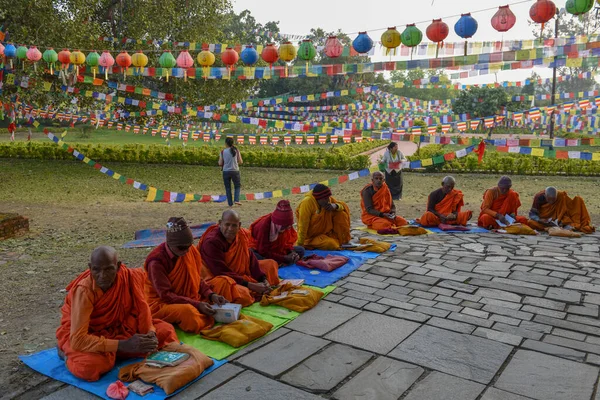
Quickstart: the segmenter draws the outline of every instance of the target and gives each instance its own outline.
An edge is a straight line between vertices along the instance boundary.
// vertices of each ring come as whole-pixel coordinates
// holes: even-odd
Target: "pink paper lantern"
[[[188,69],[194,66],[194,61],[190,54],[189,54],[188,50],[182,50],[179,54],[176,60],[176,61],[178,68],[180,68],[184,69],[184,81],[187,81],[187,69]]]
[[[110,52],[105,50],[102,54],[99,59],[99,65],[104,68],[105,72],[105,79],[108,79],[108,69],[112,67],[115,63],[115,59],[114,58],[110,53]]]
[[[37,62],[41,60],[42,56],[42,53],[38,50],[36,46],[31,46],[27,51],[26,55],[28,60],[33,63],[34,67],[34,70],[37,70]]]

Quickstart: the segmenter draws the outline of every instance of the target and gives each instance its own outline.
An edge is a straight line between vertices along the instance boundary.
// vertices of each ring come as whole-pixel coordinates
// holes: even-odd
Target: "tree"
[[[394,84],[402,82],[406,85],[401,88],[393,88],[389,90],[396,95],[425,100],[433,100],[455,98],[458,91],[452,88],[441,89],[443,88],[423,89],[414,87],[413,81],[426,78],[438,77],[440,85],[452,85],[451,81],[442,69],[434,70],[413,69],[413,70],[400,71],[398,70],[391,72],[391,82]]]
[[[501,108],[509,105],[509,98],[504,88],[472,87],[461,91],[453,105],[453,112],[456,114],[470,114],[472,118],[479,118],[492,116],[499,112]]]

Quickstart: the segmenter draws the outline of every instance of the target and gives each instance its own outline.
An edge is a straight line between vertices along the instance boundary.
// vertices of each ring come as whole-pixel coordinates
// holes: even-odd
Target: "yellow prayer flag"
[[[276,128],[280,129],[284,128],[285,124],[285,122],[283,121],[276,121],[275,126]]]
[[[369,168],[369,172],[371,172],[371,173],[379,171],[379,166],[377,165],[373,165]]]
[[[312,101],[316,100],[315,99],[315,96],[311,94],[312,95],[309,95],[307,96],[307,100]]]
[[[88,157],[84,157],[83,162],[87,164],[90,160]]]
[[[153,101],[152,105],[152,109],[158,110],[160,107],[160,106],[158,103],[154,103]]]
[[[93,97],[93,91],[87,90],[86,90],[84,95],[86,96],[84,97]]]
[[[532,148],[532,150],[531,155],[535,157],[543,157],[544,155],[544,149],[542,148]]]
[[[566,61],[566,67],[577,68],[582,66],[582,63],[583,59],[581,58],[567,58]]]
[[[280,104],[283,103],[283,99],[281,98],[276,98],[276,104]]]
[[[163,111],[162,110],[158,110],[156,114],[157,115],[163,115]]]
[[[427,158],[429,159],[423,159],[421,163],[422,166],[424,167],[433,165],[433,159],[431,158]]]
[[[121,175],[115,172],[113,176],[113,177],[115,180],[119,180],[121,176]]]
[[[226,108],[226,104],[220,104],[219,107],[220,110],[225,110]]]
[[[123,97],[119,97],[121,96],[117,97],[117,101],[120,103],[125,103],[125,98]]]
[[[189,202],[194,201],[194,194],[186,193],[185,195],[184,202]]]
[[[592,160],[595,161],[600,161],[600,152],[594,152],[596,153],[592,153]]]
[[[349,90],[341,90],[341,96],[347,96],[349,92],[347,91]]]
[[[33,121],[35,122],[33,124],[35,128],[36,128],[41,124],[37,121]]]
[[[157,195],[157,189],[153,187],[150,187],[148,193],[146,201],[147,201],[151,202],[155,200]]]
[[[189,46],[191,50],[196,50],[196,42],[190,42]]]
[[[276,190],[272,192],[273,196],[273,198],[278,198],[283,197],[283,195],[282,190]]]
[[[65,130],[61,135],[62,139],[63,138],[67,135],[67,130]]]
[[[237,116],[235,115],[228,115],[228,121],[231,122],[237,122]]]
[[[52,86],[52,82],[50,82],[44,81],[43,86],[44,84],[44,91],[50,91]]]
[[[320,183],[327,186],[329,184],[328,180],[323,181],[319,182]]]

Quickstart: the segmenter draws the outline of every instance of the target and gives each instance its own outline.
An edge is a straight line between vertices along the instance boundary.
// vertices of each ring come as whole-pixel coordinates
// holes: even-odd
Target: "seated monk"
[[[258,260],[250,248],[250,234],[248,230],[241,228],[240,216],[234,210],[226,210],[218,224],[209,227],[202,236],[198,245],[202,260],[202,276],[210,286],[213,291],[223,296],[230,302],[248,306],[254,303],[256,298],[261,298],[262,294],[270,292],[271,286],[279,284],[278,271],[278,263],[273,260]]]
[[[496,187],[491,188],[485,191],[478,221],[478,226],[488,229],[496,229],[500,228],[496,220],[508,226],[507,216],[512,217],[517,223],[526,224],[528,218],[516,215],[521,204],[518,193],[511,189],[512,185],[511,179],[507,176],[502,176],[499,181]]]
[[[387,185],[384,181],[384,176],[382,172],[377,171],[372,174],[372,182],[364,187],[361,191],[361,205],[362,213],[361,217],[362,221],[367,227],[378,231],[407,225],[407,221],[403,218],[396,215],[396,207],[393,201],[391,193]]]
[[[568,229],[579,231],[583,233],[591,233],[596,230],[591,224],[591,219],[584,202],[581,197],[575,196],[572,200],[565,191],[559,191],[554,187],[549,187],[535,195],[532,207],[529,213],[529,219],[527,223],[531,228],[538,230],[544,230],[549,227],[558,226]]]
[[[462,191],[454,189],[455,183],[455,179],[451,176],[446,176],[442,182],[442,187],[430,193],[428,199],[427,210],[420,219],[415,220],[421,225],[427,227],[435,227],[441,224],[458,225],[466,225],[472,216],[472,211],[461,212],[461,209],[464,204]]]
[[[199,334],[201,330],[212,328],[214,321],[212,316],[215,312],[207,302],[211,302],[221,305],[227,302],[225,298],[213,292],[201,277],[201,269],[202,265],[198,249],[193,246],[193,235],[185,220],[178,217],[171,217],[168,221],[167,226],[166,241],[155,248],[147,257],[144,266],[147,273],[145,292],[153,317],[177,325],[184,331]]]
[[[105,373],[113,369],[117,357],[122,358],[142,357],[170,343],[178,340],[172,325],[153,318],[144,296],[144,286],[145,274],[143,269],[129,269],[119,261],[114,248],[102,246],[97,248],[92,252],[89,269],[82,273],[67,286],[68,293],[62,308],[61,324],[56,332],[59,356],[65,360],[68,370],[78,378],[89,381],[96,381]]]
[[[293,226],[294,221],[294,217],[292,209],[288,200],[280,200],[278,203],[274,212],[263,216],[251,224],[250,228],[251,238],[251,246],[258,260],[267,259],[272,259],[276,261],[281,265],[289,265],[293,264],[304,256],[305,251],[303,247],[294,245],[297,239],[297,233]]]
[[[344,202],[338,201],[332,197],[330,188],[322,184],[316,184],[312,191],[308,192],[303,199],[296,210],[296,217],[298,225],[298,236],[297,245],[310,249],[331,250],[338,250],[342,244],[346,243],[351,240],[350,227],[350,211],[348,206]]]

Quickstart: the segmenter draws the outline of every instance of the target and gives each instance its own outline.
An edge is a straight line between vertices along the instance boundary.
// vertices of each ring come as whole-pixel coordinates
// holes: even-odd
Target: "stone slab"
[[[307,389],[312,392],[326,392],[332,389],[357,369],[367,362],[373,355],[370,353],[339,344],[334,344],[323,351],[309,358],[293,369],[282,376],[281,380],[300,388]]]
[[[96,400],[100,398],[90,393],[73,386],[68,386],[46,396],[42,397],[42,400]]]
[[[576,400],[588,400],[592,395],[598,374],[598,368],[552,356],[525,350],[518,350],[501,375],[495,385],[499,389],[541,400],[561,400],[565,399]]]
[[[473,332],[476,327],[472,325],[451,320],[447,319],[437,318],[439,317],[433,317],[426,323],[436,327],[453,331],[461,333],[469,334]]]
[[[325,337],[329,340],[344,343],[359,348],[385,355],[411,334],[420,326],[417,323],[374,313],[363,311],[354,318],[330,333]]]
[[[228,381],[239,374],[244,371],[243,369],[230,363],[228,363],[218,368],[219,369],[213,373],[207,375],[187,388],[176,396],[177,400],[194,400],[204,395],[210,391]]]
[[[557,356],[563,358],[570,359],[576,361],[584,361],[585,357],[585,353],[579,352],[578,351],[548,343],[536,341],[531,339],[528,339],[523,343],[522,348],[523,348]]]
[[[423,374],[424,370],[420,367],[384,357],[379,357],[358,374],[345,384],[333,394],[333,398],[343,400],[349,399],[364,400],[370,399],[375,400],[396,400]]]
[[[326,301],[321,301],[312,309],[302,314],[290,323],[285,326],[288,328],[297,331],[315,336],[322,336],[359,314],[360,310],[337,304],[333,304]]]
[[[323,339],[311,336],[298,332],[292,332],[276,340],[253,352],[238,359],[238,362],[243,365],[254,369],[270,376],[276,376],[286,371],[326,346],[329,342]]]
[[[424,400],[428,399],[443,400],[475,400],[482,391],[484,390],[485,386],[471,381],[434,371],[416,385],[403,400]]]
[[[513,347],[501,343],[469,335],[460,334],[429,326],[423,326],[389,354],[389,356],[417,364],[456,376],[482,383],[489,383],[510,353]]]
[[[484,394],[480,400],[529,400],[528,398],[518,395],[497,389],[491,386]]]
[[[281,337],[290,332],[290,330],[286,328],[280,328],[273,332],[266,335],[242,349],[228,357],[228,360],[232,360],[236,359],[257,349]]]
[[[320,397],[268,378],[251,371],[246,371],[229,382],[203,397],[203,400],[237,400],[241,399],[248,400],[262,400],[266,399],[273,400],[323,400]]]
[[[567,303],[579,303],[581,300],[581,293],[573,290],[552,287],[548,289],[544,297],[550,299],[559,301]]]
[[[495,330],[479,327],[473,332],[473,335],[504,343],[515,346],[519,346],[519,345],[523,339],[521,336],[515,335],[510,333],[502,332]]]

